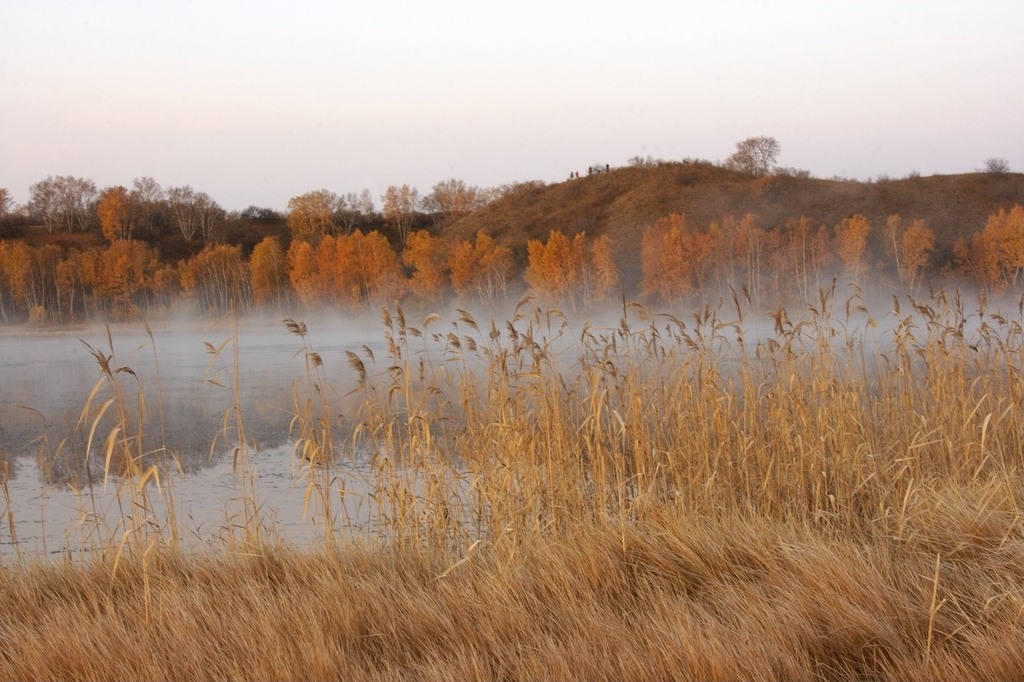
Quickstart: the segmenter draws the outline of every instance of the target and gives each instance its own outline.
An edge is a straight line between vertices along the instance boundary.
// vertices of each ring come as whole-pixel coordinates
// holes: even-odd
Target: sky
[[[1024,171],[1024,1],[869,0],[857,2],[723,0],[716,2],[522,0],[507,4],[464,0],[344,2],[313,0],[0,0],[0,182],[19,204],[28,201],[30,185],[51,175],[86,177],[102,188],[149,175],[164,187],[187,185],[208,194],[229,211],[253,205],[283,210],[291,197],[322,188],[341,194],[369,189],[376,203],[389,185],[410,184],[426,196],[435,184],[451,177],[482,188],[529,180],[558,182],[593,164],[625,165],[632,156],[723,161],[749,136],[771,135],[780,143],[779,165],[807,170],[817,177],[869,178],[972,172],[991,157],[1005,158],[1013,171]]]

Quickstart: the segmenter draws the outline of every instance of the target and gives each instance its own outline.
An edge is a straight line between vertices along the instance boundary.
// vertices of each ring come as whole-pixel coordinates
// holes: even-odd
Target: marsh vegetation
[[[400,308],[381,309],[378,345],[343,350],[344,373],[318,347],[315,327],[290,319],[283,330],[300,365],[292,383],[288,437],[306,520],[318,538],[299,545],[280,532],[261,494],[258,444],[251,437],[235,337],[207,349],[223,365],[216,381],[228,397],[217,442],[228,443],[234,477],[233,514],[214,543],[193,549],[180,533],[168,471],[177,465],[173,448],[142,446],[140,406],[124,388],[143,379],[94,346],[98,381],[80,408],[85,475],[118,491],[119,509],[89,552],[50,562],[22,555],[0,566],[0,678],[12,679],[78,678],[331,679],[948,679],[1013,677],[1024,665],[1024,533],[1020,476],[1024,438],[1024,300],[994,304],[951,291],[868,304],[857,291],[831,288],[803,307],[761,312],[737,296],[682,318],[625,304],[611,323],[575,323],[560,311],[525,300],[505,319],[485,319],[466,311],[408,319]],[[353,529],[344,511],[350,463],[359,462],[373,518]],[[16,527],[18,510],[7,506],[3,532]]]

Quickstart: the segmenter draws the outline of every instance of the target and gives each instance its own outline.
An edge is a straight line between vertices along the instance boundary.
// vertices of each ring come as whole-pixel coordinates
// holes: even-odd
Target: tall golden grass
[[[0,679],[1008,679],[1024,671],[1024,540],[1021,469],[1024,422],[1024,302],[1008,313],[940,291],[924,301],[894,298],[884,314],[872,315],[857,290],[838,302],[833,288],[803,309],[752,315],[741,298],[680,318],[625,305],[618,326],[574,328],[560,311],[521,304],[507,322],[481,324],[466,310],[448,324],[433,314],[414,326],[400,309],[381,311],[386,354],[366,349],[348,355],[351,387],[317,355],[305,324],[286,321],[306,360],[307,375],[295,384],[293,435],[312,515],[324,529],[322,547],[290,547],[265,526],[239,408],[230,421],[245,506],[241,540],[227,540],[220,552],[190,553],[159,519],[138,525],[160,467],[131,444],[139,442],[127,413],[103,427],[104,472],[122,460],[117,481],[132,490],[132,517],[89,558],[46,564],[26,560],[0,568]],[[365,456],[373,462],[376,516],[371,532],[355,537],[342,533],[334,502],[346,495],[338,458]],[[333,398],[345,394],[356,403],[342,429]],[[119,372],[106,354],[95,353],[107,382]]]

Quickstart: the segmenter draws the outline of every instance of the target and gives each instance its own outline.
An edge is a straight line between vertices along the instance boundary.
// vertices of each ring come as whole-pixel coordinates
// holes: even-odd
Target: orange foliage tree
[[[102,267],[104,248],[93,247],[83,251],[73,250],[66,254],[57,267],[57,279],[58,295],[62,303],[61,316],[70,319],[76,319],[79,309],[87,315],[92,307],[93,314],[99,314],[99,301],[95,289]]]
[[[900,273],[900,281],[911,289],[915,289],[920,283],[925,270],[932,258],[932,253],[935,249],[935,232],[925,225],[925,220],[912,220],[900,237],[900,250],[903,255],[901,259],[902,269]]]
[[[714,234],[707,232],[702,233],[690,230],[685,215],[677,213],[672,213],[656,221],[645,229],[642,237],[641,250],[642,290],[644,295],[657,295],[667,302],[674,302],[702,288],[712,266],[712,255],[714,247]]]
[[[300,240],[293,240],[286,254],[286,263],[289,281],[300,302],[307,305],[314,303],[319,296],[321,287],[314,250],[308,241]]]
[[[591,243],[589,266],[586,271],[586,296],[588,302],[601,302],[608,299],[620,286],[620,273],[615,257],[611,238],[607,234],[599,237]]]
[[[99,303],[111,313],[128,319],[136,316],[140,308],[145,306],[153,283],[152,275],[157,269],[158,261],[155,249],[138,240],[118,240],[99,252],[99,260],[95,274],[94,291]]]
[[[464,240],[460,242],[451,250],[448,261],[452,285],[457,295],[462,298],[475,298],[484,304],[490,304],[507,294],[508,282],[513,270],[513,263],[511,250],[496,243],[482,228],[477,233],[474,241]]]
[[[364,301],[379,305],[391,305],[398,301],[404,294],[407,286],[406,279],[397,255],[387,238],[377,230],[365,234],[357,230],[344,238],[354,242],[357,267],[355,271],[359,278]]]
[[[21,241],[2,241],[0,245],[0,267],[3,271],[5,287],[7,291],[7,297],[10,302],[12,314],[16,314],[19,310],[27,313],[28,309],[33,305],[32,294],[32,267],[33,259],[31,247]]]
[[[406,286],[405,277],[397,256],[386,237],[376,231],[365,234],[358,229],[350,234],[324,237],[315,248],[305,241],[293,241],[287,257],[289,279],[300,300],[307,304],[319,301],[332,301],[354,307],[366,303],[390,303],[403,296]]]
[[[134,226],[134,209],[132,199],[127,189],[121,185],[104,189],[100,194],[96,206],[96,212],[103,235],[109,242],[131,239]]]
[[[423,302],[434,303],[442,303],[444,290],[447,280],[446,252],[442,240],[425,230],[419,230],[410,234],[402,255],[402,263],[412,270],[409,286],[412,293]]]
[[[181,274],[178,268],[168,263],[160,263],[153,274],[152,279],[152,294],[151,305],[171,306],[180,294],[181,290]]]
[[[27,316],[30,321],[43,321],[55,315],[58,305],[56,283],[56,269],[60,259],[60,249],[54,245],[47,245],[32,247],[20,241],[0,242],[0,268],[3,272],[0,282],[6,289],[6,294],[0,292],[0,299],[9,299],[11,314]],[[7,316],[7,306],[3,306],[3,316]]]
[[[525,281],[539,297],[554,301],[565,301],[575,307],[578,297],[583,293],[584,273],[586,258],[583,233],[579,233],[571,240],[559,230],[552,230],[546,243],[532,239],[528,243],[528,266],[524,274]]]
[[[973,236],[971,242],[971,261],[977,277],[982,284],[1001,287],[1018,284],[1024,264],[1024,207],[1015,204],[1010,210],[1001,209],[997,212],[989,215],[984,228]]]

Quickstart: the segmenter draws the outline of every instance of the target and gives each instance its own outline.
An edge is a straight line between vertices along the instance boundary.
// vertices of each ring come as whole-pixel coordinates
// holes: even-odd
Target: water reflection
[[[293,386],[305,377],[300,343],[288,334],[279,321],[248,322],[236,331],[228,325],[155,329],[152,337],[142,328],[119,328],[108,335],[105,329],[0,335],[0,457],[15,462],[27,456],[39,458],[52,483],[84,484],[84,457],[91,427],[116,388],[105,384],[89,397],[104,375],[90,348],[111,362],[122,406],[131,421],[134,434],[141,433],[144,453],[173,454],[185,471],[192,472],[217,464],[217,453],[238,437],[232,432],[236,400],[241,409],[247,441],[265,450],[289,442],[289,425],[294,411]],[[343,420],[344,396],[352,382],[343,353],[368,343],[336,325],[324,329],[314,341],[329,373],[332,407]],[[97,426],[96,434],[105,434],[121,404],[112,405]]]
[[[0,555],[15,551],[12,527],[23,553],[50,553],[96,545],[96,533],[113,530],[121,516],[114,483],[102,487],[108,464],[104,459],[107,434],[124,423],[120,436],[141,437],[142,467],[155,462],[172,486],[181,532],[197,542],[207,542],[232,528],[232,502],[241,494],[237,478],[232,475],[231,453],[239,438],[236,410],[241,413],[245,440],[258,470],[258,491],[263,517],[291,541],[302,543],[322,532],[303,518],[305,484],[291,449],[295,392],[308,392],[302,341],[291,335],[279,320],[251,320],[241,323],[185,324],[147,330],[144,325],[40,332],[0,333],[0,463],[6,471],[9,500],[0,499],[0,511],[10,510],[14,520],[0,531]],[[323,360],[327,402],[339,437],[348,421],[346,395],[356,384],[344,352],[380,345],[356,324],[321,320],[308,339]],[[335,509],[334,528],[365,528],[371,516],[365,457],[336,463],[336,486],[344,488],[346,501]],[[153,523],[167,523],[160,495],[154,495]]]
[[[51,486],[40,482],[46,478],[33,457],[18,461],[19,474],[8,482],[9,509],[13,516],[10,523],[0,523],[0,557],[76,554],[115,544],[124,532],[125,515],[129,515],[128,494],[113,481],[96,481],[92,487]],[[187,475],[176,473],[162,480],[161,489],[150,486],[151,509],[145,512],[147,523],[167,537],[171,537],[166,499],[173,500],[178,533],[184,548],[222,547],[226,536],[243,534],[242,497],[245,492],[228,456]],[[289,444],[255,453],[251,460],[258,479],[256,496],[265,525],[290,543],[300,545],[312,543],[323,537],[323,523],[315,503],[306,504],[306,480]],[[332,464],[332,515],[329,527],[354,537],[373,534],[378,513],[374,499],[375,479],[369,459],[362,457]],[[5,501],[0,499],[0,511],[4,511]]]

